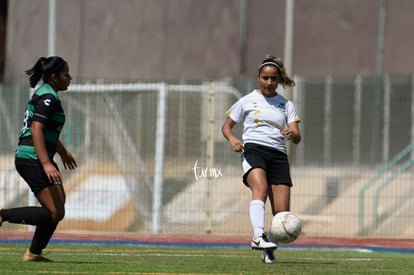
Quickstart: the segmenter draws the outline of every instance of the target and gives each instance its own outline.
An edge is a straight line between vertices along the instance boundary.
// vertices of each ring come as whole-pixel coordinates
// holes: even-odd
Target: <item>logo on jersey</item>
[[[281,102],[277,107],[280,109],[285,110],[285,108],[286,104],[283,102]]]
[[[46,99],[43,101],[46,106],[50,106],[51,100],[50,99]]]

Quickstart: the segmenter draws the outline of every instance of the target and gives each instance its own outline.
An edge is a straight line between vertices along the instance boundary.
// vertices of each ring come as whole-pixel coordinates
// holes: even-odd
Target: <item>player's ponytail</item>
[[[59,73],[63,66],[67,62],[62,58],[57,56],[47,57],[40,57],[34,65],[33,67],[25,71],[25,73],[29,78],[30,87],[34,88],[41,79],[45,82],[47,82],[53,73]]]
[[[33,67],[25,71],[25,73],[29,78],[30,87],[34,88],[42,77],[42,72],[41,63],[42,63],[47,59],[44,57],[40,57]]]

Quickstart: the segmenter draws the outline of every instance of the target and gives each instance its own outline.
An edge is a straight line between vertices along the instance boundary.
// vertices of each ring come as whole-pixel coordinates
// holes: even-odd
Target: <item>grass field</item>
[[[22,262],[21,257],[28,245],[17,243],[0,243],[0,274],[35,274],[106,274],[110,275],[137,274],[414,274],[414,254],[410,253],[382,252],[370,252],[366,250],[326,249],[294,249],[280,248],[276,254],[280,262],[275,265],[263,264],[260,259],[260,252],[238,247],[231,248],[205,247],[176,247],[170,246],[150,247],[131,245],[96,245],[74,244],[51,244],[45,251],[45,256],[53,260],[53,263]]]

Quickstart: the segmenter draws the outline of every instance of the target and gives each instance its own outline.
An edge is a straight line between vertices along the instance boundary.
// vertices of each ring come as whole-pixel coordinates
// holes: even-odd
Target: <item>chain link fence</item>
[[[90,83],[76,82],[67,91],[60,94],[66,114],[66,123],[60,139],[76,157],[79,165],[78,169],[68,172],[62,169],[67,196],[66,215],[59,227],[62,231],[98,231],[121,232],[240,234],[251,234],[248,212],[250,192],[241,182],[240,155],[233,152],[221,133],[221,126],[225,119],[225,111],[240,97],[256,86],[255,79],[239,80],[143,83],[138,81],[133,83],[109,82]],[[413,193],[411,161],[413,154],[410,146],[414,136],[414,88],[412,76],[387,76],[382,79],[358,76],[346,78],[297,78],[293,96],[301,121],[302,143],[290,146],[290,157],[293,181],[291,210],[297,213],[302,220],[304,235],[356,236],[360,235],[414,237],[412,197]],[[25,184],[14,171],[13,156],[22,122],[24,109],[31,91],[23,80],[1,86],[0,119],[0,204],[2,208],[20,206],[36,203]],[[28,230],[23,226],[6,224],[3,229]],[[242,126],[238,124],[234,131],[241,137]],[[270,221],[270,207],[267,206],[268,216]]]

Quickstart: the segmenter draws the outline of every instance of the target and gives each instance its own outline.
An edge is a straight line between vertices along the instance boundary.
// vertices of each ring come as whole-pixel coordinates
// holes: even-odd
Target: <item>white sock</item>
[[[254,238],[260,237],[262,236],[264,232],[265,216],[265,204],[263,201],[257,200],[252,200],[250,203],[250,218],[253,229]]]

